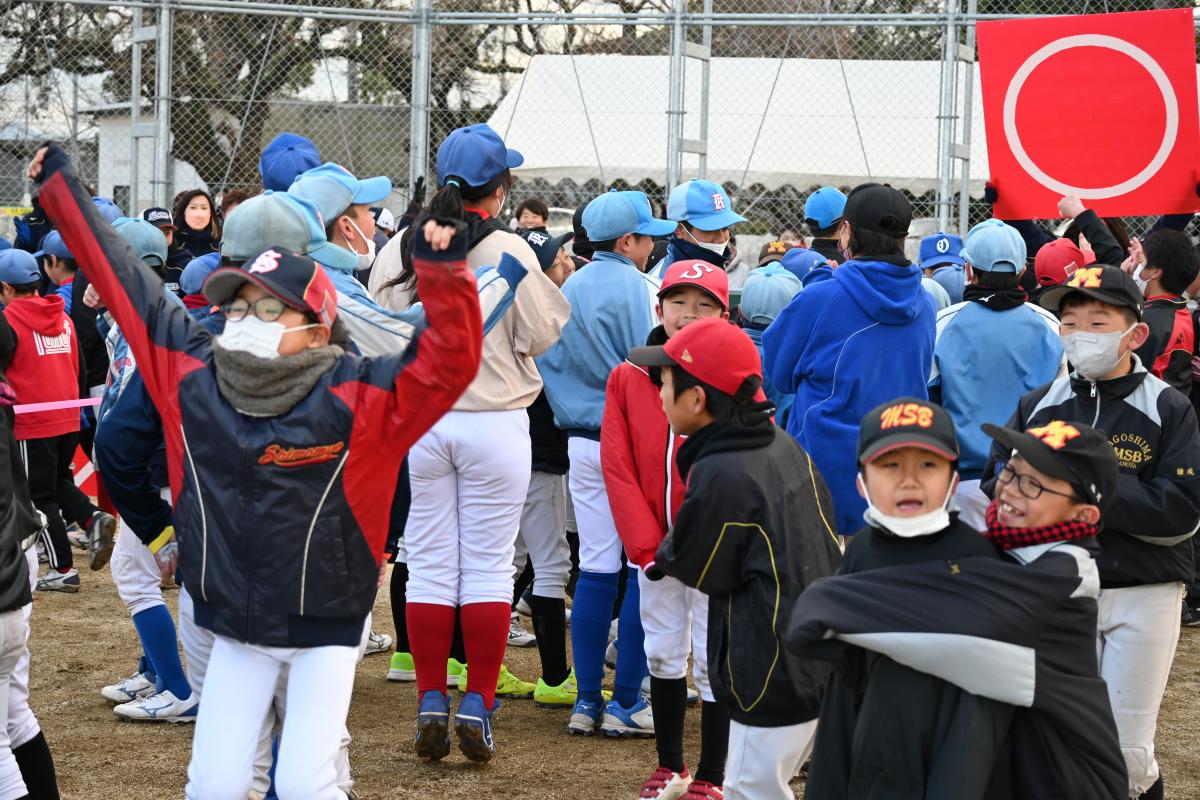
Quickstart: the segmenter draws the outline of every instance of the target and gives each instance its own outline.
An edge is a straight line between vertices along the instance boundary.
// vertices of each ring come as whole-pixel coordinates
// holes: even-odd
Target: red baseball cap
[[[746,333],[739,327],[721,319],[707,318],[692,322],[670,338],[664,346],[634,348],[628,357],[632,363],[644,366],[678,366],[699,380],[731,396],[753,398],[760,388],[762,381],[762,368],[757,348]]]
[[[1085,254],[1068,238],[1059,238],[1044,245],[1039,249],[1035,257],[1035,272],[1038,284],[1042,286],[1047,286],[1064,284],[1075,270],[1086,265]]]
[[[674,262],[667,268],[658,293],[660,300],[668,291],[681,286],[694,286],[706,292],[719,302],[725,310],[729,310],[729,292],[728,277],[724,269],[702,260],[695,259]]]

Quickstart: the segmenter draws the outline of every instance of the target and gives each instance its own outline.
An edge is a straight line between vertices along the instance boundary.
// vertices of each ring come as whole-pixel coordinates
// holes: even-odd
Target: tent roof
[[[853,185],[873,178],[920,193],[937,187],[940,62],[802,59],[739,58],[715,58],[711,61],[708,166],[709,179],[741,185]],[[529,178],[588,180],[665,181],[669,59],[665,56],[590,55],[572,57],[565,55],[535,55],[521,80],[503,98],[488,123],[527,158],[517,174]],[[978,79],[974,81],[971,182],[979,190],[988,174]],[[699,138],[700,63],[687,58],[684,137]],[[684,174],[697,167],[697,155],[684,154]],[[863,137],[862,147],[855,129],[855,114]],[[771,90],[778,69],[779,75],[772,99]]]

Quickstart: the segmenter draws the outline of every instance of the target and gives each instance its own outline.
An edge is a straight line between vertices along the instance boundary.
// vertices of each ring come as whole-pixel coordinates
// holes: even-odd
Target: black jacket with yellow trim
[[[728,708],[731,718],[747,726],[774,727],[798,724],[817,718],[828,674],[827,664],[793,655],[782,647],[795,598],[815,579],[833,574],[840,564],[831,497],[822,478],[806,452],[762,412],[749,424],[715,422],[690,437],[676,457],[688,489],[672,528],[657,550],[655,567],[710,596],[707,647],[710,683],[716,699]]]

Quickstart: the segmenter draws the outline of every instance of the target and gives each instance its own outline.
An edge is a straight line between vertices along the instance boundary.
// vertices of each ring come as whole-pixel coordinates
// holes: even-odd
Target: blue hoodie
[[[612,370],[625,360],[631,349],[644,345],[656,322],[654,310],[657,304],[658,281],[640,271],[633,262],[615,253],[598,251],[588,265],[568,278],[561,289],[571,306],[571,315],[557,343],[536,360],[557,425],[571,434],[598,440],[603,414],[607,382]]]
[[[935,327],[934,304],[921,285],[921,269],[911,264],[850,260],[834,271],[832,279],[809,284],[784,310],[763,334],[764,370],[780,391],[797,394],[786,429],[808,452],[820,470],[834,498],[838,532],[846,536],[860,529],[866,505],[856,489],[856,451],[860,421],[876,405],[900,396],[927,397],[926,381],[931,367]]]

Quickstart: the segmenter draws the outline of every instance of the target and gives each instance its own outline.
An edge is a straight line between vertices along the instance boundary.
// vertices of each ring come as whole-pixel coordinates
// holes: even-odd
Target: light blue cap
[[[651,236],[667,236],[677,228],[675,221],[655,219],[648,197],[641,191],[613,191],[601,195],[589,202],[583,213],[582,221],[589,240],[593,242],[602,242],[616,239],[624,235],[634,233]]]
[[[813,269],[827,263],[827,259],[822,255],[814,250],[796,247],[790,250],[785,254],[779,263],[784,268],[801,280]]]
[[[0,280],[11,285],[25,285],[41,281],[41,276],[37,262],[33,255],[23,250],[11,248],[0,252]]]
[[[976,271],[1021,274],[1026,268],[1027,247],[1024,240],[1017,230],[1001,221],[993,218],[979,223],[972,227],[967,234],[965,249],[961,255],[969,262],[972,269]]]
[[[748,322],[758,325],[770,324],[803,287],[800,280],[780,263],[776,262],[751,271],[743,287],[739,306],[741,314]]]
[[[965,286],[965,274],[964,267],[959,264],[950,264],[938,268],[931,274],[930,278],[941,286],[946,292],[950,299],[951,304],[963,303],[963,294]]]
[[[357,258],[354,253],[328,242],[317,206],[307,199],[285,192],[266,191],[239,204],[226,219],[221,242],[221,256],[232,261],[244,261],[255,257],[267,249],[282,248],[298,254],[303,254],[329,268],[351,271],[357,267]]]
[[[342,166],[332,163],[326,163],[300,174],[288,189],[288,193],[308,200],[316,206],[322,218],[322,227],[326,226],[353,204],[370,205],[381,202],[389,196],[392,190],[391,180],[383,176],[360,180]]]
[[[50,255],[59,258],[64,258],[73,259],[73,256],[65,244],[60,233],[56,230],[52,230],[43,237],[38,251],[32,254],[36,259],[46,255]]]
[[[141,218],[120,217],[113,222],[113,227],[128,243],[139,260],[151,267],[162,267],[166,265],[168,247],[165,236],[159,228]]]
[[[939,311],[951,305],[951,300],[946,290],[937,282],[927,277],[922,276],[922,287],[934,302],[935,310]]]
[[[103,218],[111,224],[115,222],[116,220],[125,216],[123,211],[110,198],[97,196],[92,198],[93,203]]]
[[[733,211],[731,201],[723,188],[715,182],[697,179],[688,181],[675,187],[668,196],[667,219],[678,222],[686,221],[695,228],[705,231],[717,231],[748,220]]]
[[[820,188],[808,196],[804,206],[804,213],[805,221],[812,228],[824,230],[831,227],[842,218],[847,199],[841,191],[831,185]]]
[[[181,273],[180,280],[180,287],[184,294],[197,294],[201,293],[205,279],[219,266],[220,258],[219,253],[210,253],[190,261]]]

